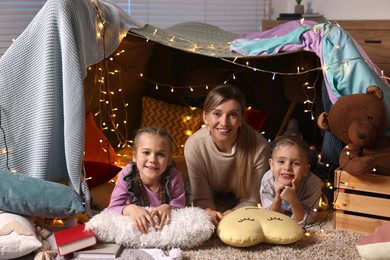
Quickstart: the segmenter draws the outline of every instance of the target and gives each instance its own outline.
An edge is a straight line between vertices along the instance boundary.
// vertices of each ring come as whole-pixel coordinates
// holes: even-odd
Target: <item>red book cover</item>
[[[85,224],[81,224],[70,228],[59,231],[54,233],[54,237],[57,247],[59,255],[63,256],[64,255],[95,245],[97,241],[95,234],[90,230],[85,230]]]

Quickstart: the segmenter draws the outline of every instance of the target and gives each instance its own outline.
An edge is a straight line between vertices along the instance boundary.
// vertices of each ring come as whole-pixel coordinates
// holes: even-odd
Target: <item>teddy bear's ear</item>
[[[372,85],[370,86],[366,89],[366,93],[369,94],[373,94],[377,96],[379,100],[382,100],[383,98],[383,92],[378,86]]]
[[[330,132],[331,131],[330,127],[328,123],[328,113],[326,112],[322,112],[319,116],[317,120],[317,124],[319,128],[325,131],[326,131]]]

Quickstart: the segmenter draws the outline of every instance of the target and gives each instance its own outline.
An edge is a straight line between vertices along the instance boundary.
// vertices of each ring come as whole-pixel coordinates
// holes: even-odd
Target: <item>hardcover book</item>
[[[81,224],[70,228],[59,231],[54,233],[54,237],[57,247],[59,255],[63,256],[76,251],[95,245],[97,241],[95,234],[90,230],[85,230],[85,225]]]
[[[99,243],[91,247],[87,248],[83,250],[77,251],[73,253],[73,256],[79,258],[84,258],[88,259],[93,258],[106,258],[113,259],[119,256],[123,247],[119,244],[113,243]]]

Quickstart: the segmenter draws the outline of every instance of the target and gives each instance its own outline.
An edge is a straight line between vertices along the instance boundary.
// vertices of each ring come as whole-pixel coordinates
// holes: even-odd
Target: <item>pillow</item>
[[[303,237],[303,230],[298,223],[288,216],[280,213],[256,207],[242,207],[230,213],[223,218],[218,225],[217,229],[217,233],[220,239],[225,243],[232,246],[241,247],[249,247],[263,242],[271,244],[287,244],[294,243]]]
[[[188,106],[181,106],[167,103],[163,101],[158,100],[145,96],[142,99],[142,105],[141,128],[152,126],[158,126],[163,128],[169,132],[174,139],[174,148],[173,155],[184,155],[183,147],[188,137],[200,128],[202,123],[202,110],[198,108],[192,108]]]
[[[108,207],[110,201],[111,195],[115,186],[115,182],[106,182],[106,183],[99,185],[95,187],[90,190],[90,195],[92,200],[92,206],[98,208],[96,209],[102,210]]]
[[[362,238],[357,244],[357,248],[360,255],[362,259],[378,260],[383,259],[389,259],[390,253],[390,222],[386,222],[380,226],[373,232]]]
[[[169,225],[165,225],[162,230],[157,231],[151,228],[147,234],[142,234],[134,228],[129,217],[113,212],[107,211],[103,211],[91,218],[86,224],[86,229],[93,231],[99,240],[106,242],[113,242],[121,244],[125,247],[136,248],[159,248],[161,249],[179,247],[177,248],[191,248],[201,244],[213,235],[215,228],[208,214],[202,209],[195,207],[188,207],[184,208],[171,210],[171,221]]]
[[[88,185],[89,188],[91,189],[97,186],[105,183],[113,178],[123,169],[115,165],[113,165],[106,163],[98,162],[84,161],[84,165],[86,174],[86,181]]]
[[[17,214],[41,217],[56,218],[65,218],[73,216],[85,210],[78,195],[73,189],[65,185],[45,180],[11,172],[0,169],[0,209],[8,212],[12,212]]]
[[[92,113],[89,113],[86,119],[85,134],[84,160],[85,161],[91,161],[112,164],[119,161],[115,151],[104,134],[101,131],[98,126],[97,126]]]
[[[263,125],[268,115],[269,114],[265,112],[260,110],[256,110],[251,108],[248,108],[246,111],[246,119],[247,123],[253,127],[256,131],[260,132],[261,128]]]
[[[39,240],[36,235],[35,228],[32,219],[15,214],[6,212],[0,212],[0,259],[11,259],[20,257],[28,254],[36,250],[42,246],[42,244]]]

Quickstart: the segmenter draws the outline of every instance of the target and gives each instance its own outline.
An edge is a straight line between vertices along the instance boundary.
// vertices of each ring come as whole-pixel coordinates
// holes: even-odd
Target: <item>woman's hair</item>
[[[169,149],[169,156],[171,156],[173,151],[173,145],[174,141],[172,136],[164,129],[159,127],[147,127],[145,128],[137,130],[134,140],[133,148],[135,152],[136,151],[138,147],[140,137],[144,134],[150,134],[158,136],[162,138],[167,142]]]
[[[227,84],[229,85],[221,85],[214,88],[209,92],[205,100],[203,108],[205,115],[221,104],[229,100],[235,100],[240,104],[241,110],[241,114],[243,118],[243,123],[238,132],[235,166],[236,177],[235,193],[240,198],[249,198],[250,188],[254,164],[254,160],[257,149],[256,135],[258,134],[255,130],[246,123],[246,101],[243,92],[237,87]]]
[[[286,146],[290,147],[292,146],[296,146],[299,151],[308,162],[310,161],[311,155],[309,145],[301,138],[297,136],[289,135],[283,135],[277,137],[274,142],[275,142],[273,150],[274,151],[281,148]]]

